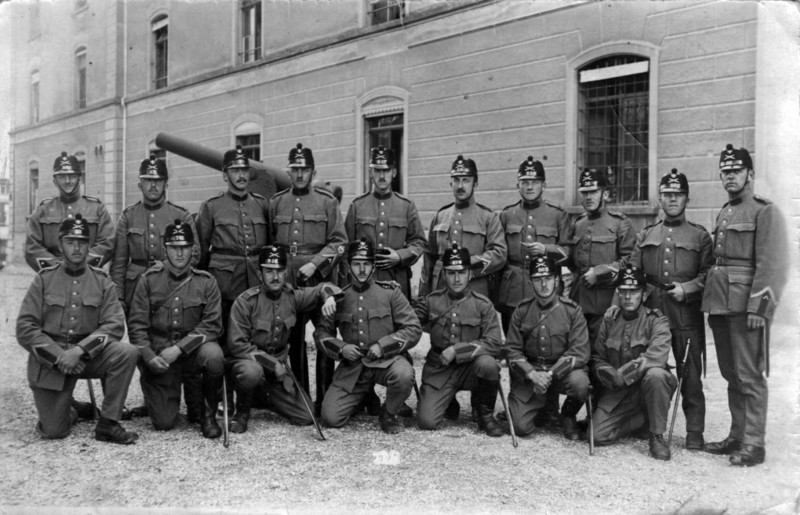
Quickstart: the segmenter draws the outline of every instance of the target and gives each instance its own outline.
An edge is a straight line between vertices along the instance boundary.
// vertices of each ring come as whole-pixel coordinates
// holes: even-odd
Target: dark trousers
[[[182,356],[171,365],[169,370],[161,374],[156,374],[151,371],[144,362],[140,364],[140,383],[149,415],[155,429],[160,430],[170,430],[177,425],[180,407],[181,381],[184,375],[200,376],[202,381],[206,381],[211,376],[220,376],[224,370],[224,357],[221,349],[215,341],[207,341],[188,356]]]
[[[266,398],[265,407],[285,418],[294,425],[303,426],[313,424],[312,419],[301,396],[305,397],[305,401],[311,406],[311,400],[307,393],[301,389],[293,388],[291,392],[284,387],[283,382],[278,380],[270,373],[265,373],[264,368],[255,361],[236,359],[231,362],[231,371],[234,387],[237,392],[246,393],[252,392]]]
[[[678,378],[685,374],[681,387],[681,402],[686,421],[686,431],[703,433],[706,408],[702,382],[703,357],[705,352],[705,338],[704,329],[687,330],[672,329],[672,350],[678,367],[677,372]],[[691,347],[685,371],[681,365],[685,352],[688,339],[691,339]]]
[[[735,314],[733,315],[709,315],[708,321],[713,333],[719,366],[722,376],[728,383],[728,401],[731,418],[730,436],[746,444],[764,447],[768,398],[767,381],[763,374],[765,367],[765,358],[762,348],[762,330],[748,330],[747,325],[747,314]]]
[[[588,395],[589,385],[589,378],[585,369],[575,369],[559,380],[553,380],[547,392],[539,394],[534,391],[533,383],[517,374],[513,373],[511,377],[512,381],[508,399],[509,409],[513,422],[516,434],[520,436],[524,436],[533,433],[536,426],[534,421],[538,413],[545,407],[548,395],[553,390],[559,394],[564,394],[581,403],[585,402]]]
[[[309,320],[316,325],[320,314],[316,313],[310,317],[297,314],[297,324],[292,328],[289,338],[289,358],[292,369],[295,373],[299,382],[308,394],[310,393],[309,369],[305,336],[306,332],[306,326]],[[317,349],[315,371],[316,393],[315,402],[320,405],[324,396],[331,383],[335,367],[335,361],[329,358],[324,352]],[[315,344],[316,349],[320,347]]]
[[[36,430],[43,438],[63,438],[69,435],[72,422],[70,411],[72,392],[79,378],[101,378],[104,388],[104,395],[100,412],[102,417],[110,420],[119,421],[131,381],[135,371],[138,357],[138,349],[129,343],[110,341],[101,352],[88,362],[80,375],[67,375],[63,389],[56,391],[31,386],[39,419]]]

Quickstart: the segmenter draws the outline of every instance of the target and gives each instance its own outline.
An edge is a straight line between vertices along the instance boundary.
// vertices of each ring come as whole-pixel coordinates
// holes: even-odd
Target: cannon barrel
[[[219,171],[221,171],[224,153],[180,137],[161,132],[156,136],[155,143],[160,148]],[[291,183],[285,171],[277,168],[268,166],[259,161],[250,160],[251,169],[251,177],[250,190],[269,198],[275,193],[291,187]]]

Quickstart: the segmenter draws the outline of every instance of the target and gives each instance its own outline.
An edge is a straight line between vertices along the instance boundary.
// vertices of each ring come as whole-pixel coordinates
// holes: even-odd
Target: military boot
[[[219,392],[222,385],[222,375],[212,375],[205,374],[202,379],[203,415],[200,421],[201,431],[204,437],[212,439],[219,438],[222,434],[222,430],[217,421],[216,416],[217,407],[219,403]]]
[[[480,397],[479,390],[473,390],[470,392],[471,414],[472,420],[477,423],[480,423],[480,410],[479,412]]]
[[[247,431],[253,395],[253,392],[245,392],[237,391],[237,395],[235,413],[230,421],[229,430],[234,433],[243,433]]]
[[[448,406],[445,412],[445,418],[449,420],[455,421],[459,418],[461,407],[457,399],[454,397]]]
[[[576,416],[583,404],[571,397],[568,396],[561,408],[561,415],[560,419],[563,436],[569,440],[575,441],[580,439],[580,430],[576,420]]]
[[[100,417],[95,429],[95,440],[127,445],[135,443],[139,436],[136,432],[127,431],[116,421]]]
[[[380,420],[381,429],[388,434],[397,434],[403,431],[404,427],[396,414],[389,414],[384,407],[381,412],[379,420]]]
[[[182,376],[183,390],[184,400],[186,404],[187,414],[187,419],[189,423],[196,423],[200,422],[204,415],[203,411],[204,407],[204,400],[203,387],[200,374],[189,374]]]
[[[558,392],[554,387],[547,390],[545,406],[542,409],[538,411],[533,421],[536,427],[558,427],[560,422],[558,402],[559,402],[559,396]]]
[[[650,433],[649,440],[649,447],[651,456],[656,459],[666,461],[670,460],[671,456],[670,448],[664,440],[662,434],[656,434]]]
[[[478,424],[479,428],[485,432],[488,436],[495,437],[503,436],[504,431],[494,418],[494,409],[499,387],[499,382],[493,381],[480,380],[477,392]]]

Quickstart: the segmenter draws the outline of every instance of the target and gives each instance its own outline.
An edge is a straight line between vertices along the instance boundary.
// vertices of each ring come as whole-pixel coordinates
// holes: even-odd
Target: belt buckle
[[[289,247],[289,251],[288,253],[292,256],[296,256],[297,254],[297,245],[290,245]]]
[[[178,342],[181,338],[181,336],[179,332],[171,332],[170,335],[170,339],[173,343]]]
[[[722,264],[723,259],[721,257],[717,257],[716,259],[715,257],[715,266],[721,266]]]

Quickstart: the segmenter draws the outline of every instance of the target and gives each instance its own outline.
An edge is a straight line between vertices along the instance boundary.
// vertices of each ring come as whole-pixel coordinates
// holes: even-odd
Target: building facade
[[[314,150],[319,179],[344,188],[343,209],[366,188],[368,147],[380,144],[394,148],[399,156],[398,190],[416,201],[425,224],[452,196],[447,172],[459,153],[474,159],[479,167],[478,201],[497,210],[516,201],[516,168],[529,154],[543,161],[547,172],[546,199],[579,213],[576,182],[581,167],[607,169],[615,206],[642,226],[656,218],[658,178],[675,167],[692,181],[688,217],[708,227],[725,198],[716,172],[718,155],[727,142],[750,149],[756,162],[756,191],[788,207],[797,189],[798,66],[797,57],[798,9],[790,2],[537,2],[470,0],[439,2],[391,0],[292,1],[248,0],[211,2],[74,0],[58,2],[5,3],[13,44],[11,96],[10,164],[13,185],[12,222],[14,256],[21,256],[26,219],[40,200],[54,194],[50,163],[63,149],[78,156],[86,170],[85,194],[103,199],[114,217],[139,198],[137,164],[152,151],[167,158],[171,176],[168,198],[196,212],[201,202],[225,188],[220,172],[156,147],[156,134],[166,132],[222,152],[238,143],[269,166],[283,169],[289,149],[299,142]]]

